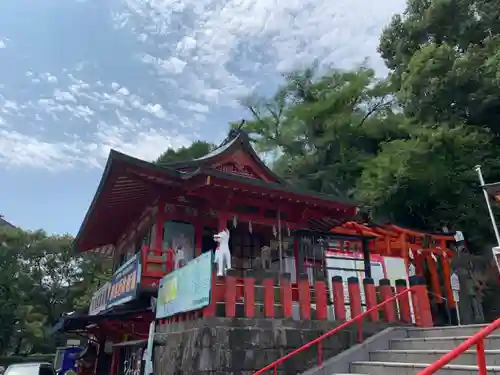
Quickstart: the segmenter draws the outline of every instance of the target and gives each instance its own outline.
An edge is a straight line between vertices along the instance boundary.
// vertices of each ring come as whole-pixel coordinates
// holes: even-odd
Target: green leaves
[[[0,227],[0,234],[0,300],[0,353],[9,352],[17,354],[27,352],[52,352],[55,344],[54,337],[48,333],[62,313],[72,311],[76,308],[86,307],[78,301],[89,301],[93,292],[97,289],[99,280],[109,276],[109,268],[107,263],[87,255],[78,257],[73,254],[71,245],[73,240],[71,236],[48,236],[44,231],[27,232],[17,228]]]
[[[161,166],[171,163],[183,161],[189,161],[194,159],[199,158],[209,153],[215,146],[207,142],[197,141],[192,143],[189,147],[182,147],[178,149],[168,149],[163,153],[159,156],[155,163]]]

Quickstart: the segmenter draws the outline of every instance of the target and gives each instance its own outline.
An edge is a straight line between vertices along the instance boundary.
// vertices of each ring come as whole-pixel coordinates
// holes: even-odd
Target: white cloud
[[[52,141],[39,139],[16,132],[0,128],[0,164],[9,167],[29,167],[49,170],[54,172],[64,170],[78,166],[89,168],[102,168],[111,148],[145,160],[154,160],[167,148],[177,148],[189,144],[188,140],[182,136],[174,137],[152,128],[139,132],[130,132],[124,131],[117,126],[104,126],[101,130],[94,134],[94,142],[84,142],[77,137],[66,141]]]
[[[27,136],[15,131],[9,131],[0,129],[0,163],[9,167],[25,167],[27,166],[52,170],[58,170],[70,168],[78,158],[74,151],[70,148],[75,145],[56,142],[42,141],[32,137]]]
[[[179,107],[187,109],[191,111],[204,113],[208,113],[210,109],[208,106],[201,103],[199,103],[182,99],[181,98],[178,102]]]
[[[310,65],[314,61],[342,68],[352,67],[368,57],[371,64],[383,74],[384,68],[376,50],[381,29],[389,22],[391,15],[404,9],[405,0],[388,0],[381,2],[367,2],[363,0],[339,0],[333,5],[329,0],[242,0],[235,2],[224,0],[121,0],[114,3],[112,18],[117,28],[135,34],[139,48],[128,52],[144,70],[127,72],[128,77],[120,78],[123,70],[106,71],[98,56],[87,56],[84,62],[79,55],[71,67],[49,72],[33,63],[29,71],[21,73],[29,87],[7,91],[0,86],[0,166],[30,166],[52,170],[68,168],[78,164],[90,167],[101,167],[111,147],[151,161],[168,147],[178,147],[198,138],[197,131],[214,117],[225,125],[221,109],[238,108],[237,99],[259,87],[268,92],[273,90],[281,72]],[[0,37],[0,48],[10,47],[10,41]],[[28,99],[21,97],[27,92],[37,93]],[[6,92],[15,92],[12,97],[4,98]],[[210,134],[219,134],[222,130],[217,128]],[[89,77],[98,77],[92,82]]]
[[[130,133],[117,126],[105,126],[96,135],[97,143],[97,149],[101,156],[107,155],[112,148],[130,155],[146,160],[154,160],[164,151],[168,148],[178,148],[189,144],[188,139],[182,136],[176,137],[169,136],[166,133],[153,128],[137,133]]]
[[[66,91],[62,91],[58,89],[57,88],[54,92],[54,98],[59,101],[65,101],[76,102],[76,99],[74,95]]]
[[[235,106],[234,98],[248,93],[265,76],[304,67],[317,60],[327,65],[333,64],[340,68],[348,68],[363,62],[365,58],[382,74],[386,71],[376,51],[380,31],[389,22],[391,15],[404,9],[405,0],[387,0],[383,2],[367,2],[363,0],[338,0],[333,7],[329,0],[290,0],[286,1],[246,0],[234,2],[222,0],[123,0],[127,9],[120,9],[114,15],[118,27],[129,27],[137,33],[138,40],[148,44],[148,34],[153,42],[161,46],[155,53],[150,50],[140,58],[144,63],[154,66],[158,73],[165,76],[182,74],[186,89],[213,104]],[[247,79],[249,73],[256,77]]]

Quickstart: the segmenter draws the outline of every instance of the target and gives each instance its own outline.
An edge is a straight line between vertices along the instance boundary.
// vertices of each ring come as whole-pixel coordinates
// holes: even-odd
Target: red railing
[[[397,300],[401,301],[404,297],[409,296],[410,292],[416,292],[417,287],[413,286],[402,291],[367,310],[354,318],[346,322],[293,351],[289,353],[254,373],[251,375],[261,375],[268,371],[273,370],[274,374],[276,375],[278,366],[282,364],[286,360],[307,349],[315,345],[318,345],[317,359],[318,359],[318,366],[323,365],[322,346],[322,341],[331,336],[337,333],[343,329],[356,323],[357,325],[358,340],[361,344],[363,340],[363,319],[371,316],[380,309],[392,304]]]
[[[451,361],[459,356],[474,345],[476,345],[477,360],[478,368],[478,375],[487,375],[486,362],[484,348],[484,339],[490,334],[500,327],[500,318],[499,318],[475,334],[441,358],[417,374],[418,375],[430,375],[435,373],[441,369]]]

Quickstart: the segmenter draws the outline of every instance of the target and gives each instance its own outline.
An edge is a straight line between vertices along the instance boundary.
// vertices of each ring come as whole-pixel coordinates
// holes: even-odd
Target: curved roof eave
[[[133,166],[146,168],[150,170],[152,169],[163,174],[167,174],[174,178],[180,178],[180,173],[174,170],[164,167],[159,166],[153,163],[149,162],[124,154],[115,150],[111,149],[102,175],[97,189],[92,200],[72,245],[73,249],[77,249],[82,236],[83,236],[87,225],[92,216],[97,206],[103,190],[107,183],[108,183],[110,174],[113,168],[124,165],[133,165]]]

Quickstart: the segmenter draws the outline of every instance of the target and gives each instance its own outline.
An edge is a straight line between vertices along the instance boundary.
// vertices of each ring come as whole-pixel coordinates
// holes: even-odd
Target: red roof
[[[241,196],[261,200],[266,199],[275,204],[279,201],[292,205],[310,208],[309,216],[312,229],[328,230],[332,227],[352,218],[357,210],[355,204],[343,198],[297,190],[278,177],[260,161],[244,136],[238,135],[213,152],[202,158],[182,163],[174,163],[163,167],[111,150],[109,157],[97,191],[74,242],[75,250],[81,252],[114,245],[130,224],[139,217],[148,205],[152,205],[159,196],[170,197],[177,197],[189,194],[206,199],[214,194],[227,194],[227,188]],[[231,166],[231,170],[227,172],[226,166]]]

